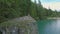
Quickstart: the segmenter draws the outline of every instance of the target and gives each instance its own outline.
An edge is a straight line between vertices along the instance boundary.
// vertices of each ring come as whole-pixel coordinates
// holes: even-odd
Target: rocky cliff
[[[2,34],[38,34],[38,28],[36,23],[36,19],[35,21],[31,16],[27,15],[29,16],[26,16],[18,18],[13,19],[6,22],[0,24],[0,32],[2,32]]]

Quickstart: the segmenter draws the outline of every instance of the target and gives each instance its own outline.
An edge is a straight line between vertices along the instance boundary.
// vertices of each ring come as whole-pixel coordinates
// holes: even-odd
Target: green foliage
[[[60,14],[60,12],[56,11],[54,11],[50,9],[43,8],[43,5],[42,7],[40,0],[38,4],[37,5],[36,0],[35,1],[35,3],[32,3],[31,6],[31,13],[30,13],[32,17],[36,19],[36,20],[41,19],[39,20],[44,19],[46,19],[48,17],[59,17],[60,16],[59,12]]]
[[[37,5],[36,0],[35,0],[35,4],[34,2],[31,2],[31,0],[0,0],[0,22],[3,22],[7,20],[19,17],[26,16],[29,14],[31,15],[29,16],[31,16],[37,20],[40,19],[44,19],[48,17],[56,17],[56,16],[60,17],[60,12],[54,11],[53,11],[50,9],[43,8],[40,1],[39,2]]]
[[[30,6],[29,6],[31,1],[27,0],[0,0],[0,13],[1,19],[0,17],[0,22],[5,21],[6,19],[10,19],[23,16],[28,15],[28,13],[30,10]],[[1,20],[2,18],[2,21]]]

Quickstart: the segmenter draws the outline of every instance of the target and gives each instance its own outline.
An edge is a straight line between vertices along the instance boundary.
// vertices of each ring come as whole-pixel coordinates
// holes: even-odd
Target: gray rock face
[[[3,34],[38,34],[38,30],[36,22],[31,16],[26,16],[22,17],[10,20],[1,24],[0,25],[0,30],[2,33]],[[2,28],[3,28],[3,29],[2,30]]]

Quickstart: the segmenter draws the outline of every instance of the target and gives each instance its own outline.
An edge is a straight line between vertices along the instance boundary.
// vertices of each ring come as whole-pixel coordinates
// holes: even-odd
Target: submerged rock
[[[35,20],[30,16],[23,16],[25,17],[16,18],[8,21],[0,24],[0,30],[2,33],[3,34],[38,34],[38,30],[36,22],[36,20]]]

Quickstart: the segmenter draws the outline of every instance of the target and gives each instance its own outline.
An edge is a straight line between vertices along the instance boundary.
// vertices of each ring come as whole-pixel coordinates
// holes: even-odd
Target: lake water
[[[38,21],[38,26],[39,34],[60,34],[60,20],[59,19],[53,20],[49,19],[51,20],[42,20]]]

